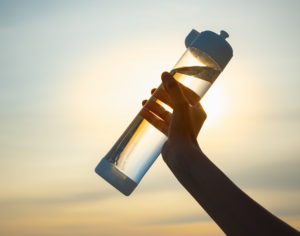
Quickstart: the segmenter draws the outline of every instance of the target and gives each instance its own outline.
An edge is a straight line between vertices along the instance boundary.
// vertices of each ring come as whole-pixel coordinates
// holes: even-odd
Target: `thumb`
[[[162,75],[163,86],[164,86],[166,91],[171,98],[173,105],[173,113],[171,123],[169,128],[168,141],[172,143],[181,143],[184,141],[186,142],[194,139],[194,134],[190,114],[189,108],[189,104],[182,91],[179,84],[173,77],[170,73],[164,72]]]
[[[183,94],[181,89],[178,83],[169,72],[163,72],[161,77],[162,79],[163,85],[165,89],[171,98],[174,105],[174,109],[178,109],[181,110],[188,107],[188,102],[184,95]]]

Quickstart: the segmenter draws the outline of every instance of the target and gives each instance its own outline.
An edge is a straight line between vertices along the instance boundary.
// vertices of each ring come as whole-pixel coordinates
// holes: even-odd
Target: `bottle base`
[[[137,183],[135,182],[119,170],[115,165],[103,158],[100,162],[95,169],[95,172],[103,178],[114,187],[120,191],[122,193],[127,196],[129,196],[137,186]]]

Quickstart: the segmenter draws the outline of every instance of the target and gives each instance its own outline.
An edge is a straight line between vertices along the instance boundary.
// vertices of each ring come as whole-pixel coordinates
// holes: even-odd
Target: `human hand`
[[[153,95],[149,101],[143,101],[144,106],[140,113],[143,117],[155,127],[169,137],[162,150],[162,155],[164,160],[179,181],[189,192],[202,207],[227,235],[299,235],[298,231],[285,223],[269,212],[252,199],[239,188],[219,169],[203,154],[196,140],[198,134],[206,118],[206,114],[199,102],[200,98],[196,93],[179,83],[174,79],[170,73],[164,72],[162,75],[163,84],[156,90],[152,90]],[[161,106],[162,102],[173,108],[173,113],[168,112]]]
[[[190,148],[199,148],[197,141],[198,134],[206,118],[206,114],[199,102],[200,98],[197,94],[185,86],[177,82],[170,73],[164,72],[161,77],[163,84],[157,89],[152,89],[153,96],[148,100],[143,101],[144,106],[140,113],[145,119],[155,127],[166,135],[168,139],[162,150],[162,155],[167,164],[169,165],[171,160],[169,159],[174,159],[174,155],[177,154],[181,155],[182,153],[190,150]],[[161,104],[161,101],[173,108],[173,113],[168,112]]]

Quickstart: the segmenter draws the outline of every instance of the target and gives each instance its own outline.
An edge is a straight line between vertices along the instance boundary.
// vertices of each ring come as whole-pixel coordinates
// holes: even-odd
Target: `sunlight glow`
[[[208,126],[216,122],[223,117],[226,112],[228,112],[229,107],[228,100],[225,93],[225,88],[220,86],[216,86],[212,85],[211,90],[205,95],[201,101],[201,103],[203,107],[207,114],[207,118],[206,122]]]
[[[126,197],[94,173],[94,168],[122,134],[142,107],[142,101],[151,97],[151,88],[157,88],[161,83],[161,73],[180,66],[195,65],[199,63],[192,54],[187,63],[174,65],[186,50],[184,39],[192,28],[200,31],[211,30],[217,33],[224,28],[231,36],[226,40],[233,46],[234,56],[201,101],[208,117],[198,137],[199,145],[210,160],[259,203],[299,229],[300,221],[299,152],[300,109],[299,94],[300,80],[296,69],[299,62],[298,50],[299,28],[299,1],[279,1],[270,8],[268,1],[250,1],[237,4],[237,1],[218,1],[218,8],[214,2],[174,1],[62,1],[1,1],[0,6],[1,87],[0,100],[1,111],[0,134],[1,145],[0,178],[1,192],[0,235],[70,235],[74,236],[119,235],[127,236],[182,235],[224,235],[186,190],[179,183],[161,157],[156,160],[130,197]],[[148,142],[143,151],[148,153],[154,143]],[[187,77],[185,84],[193,88],[193,81]],[[278,60],[278,51],[281,57],[286,60]],[[153,127],[148,133],[156,132]]]

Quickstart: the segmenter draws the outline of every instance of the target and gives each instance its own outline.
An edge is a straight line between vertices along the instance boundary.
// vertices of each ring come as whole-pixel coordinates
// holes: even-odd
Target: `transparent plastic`
[[[107,154],[96,167],[95,171],[112,185],[124,194],[129,195],[134,189],[159,155],[164,144],[167,139],[165,135],[154,127],[146,120],[142,116],[137,115],[125,131]],[[221,72],[220,66],[206,54],[198,49],[193,47],[189,47],[170,72],[174,77],[178,81],[191,89],[202,98]],[[155,98],[155,92],[150,99],[152,99],[167,108],[167,105]],[[172,110],[169,106],[167,110]]]

